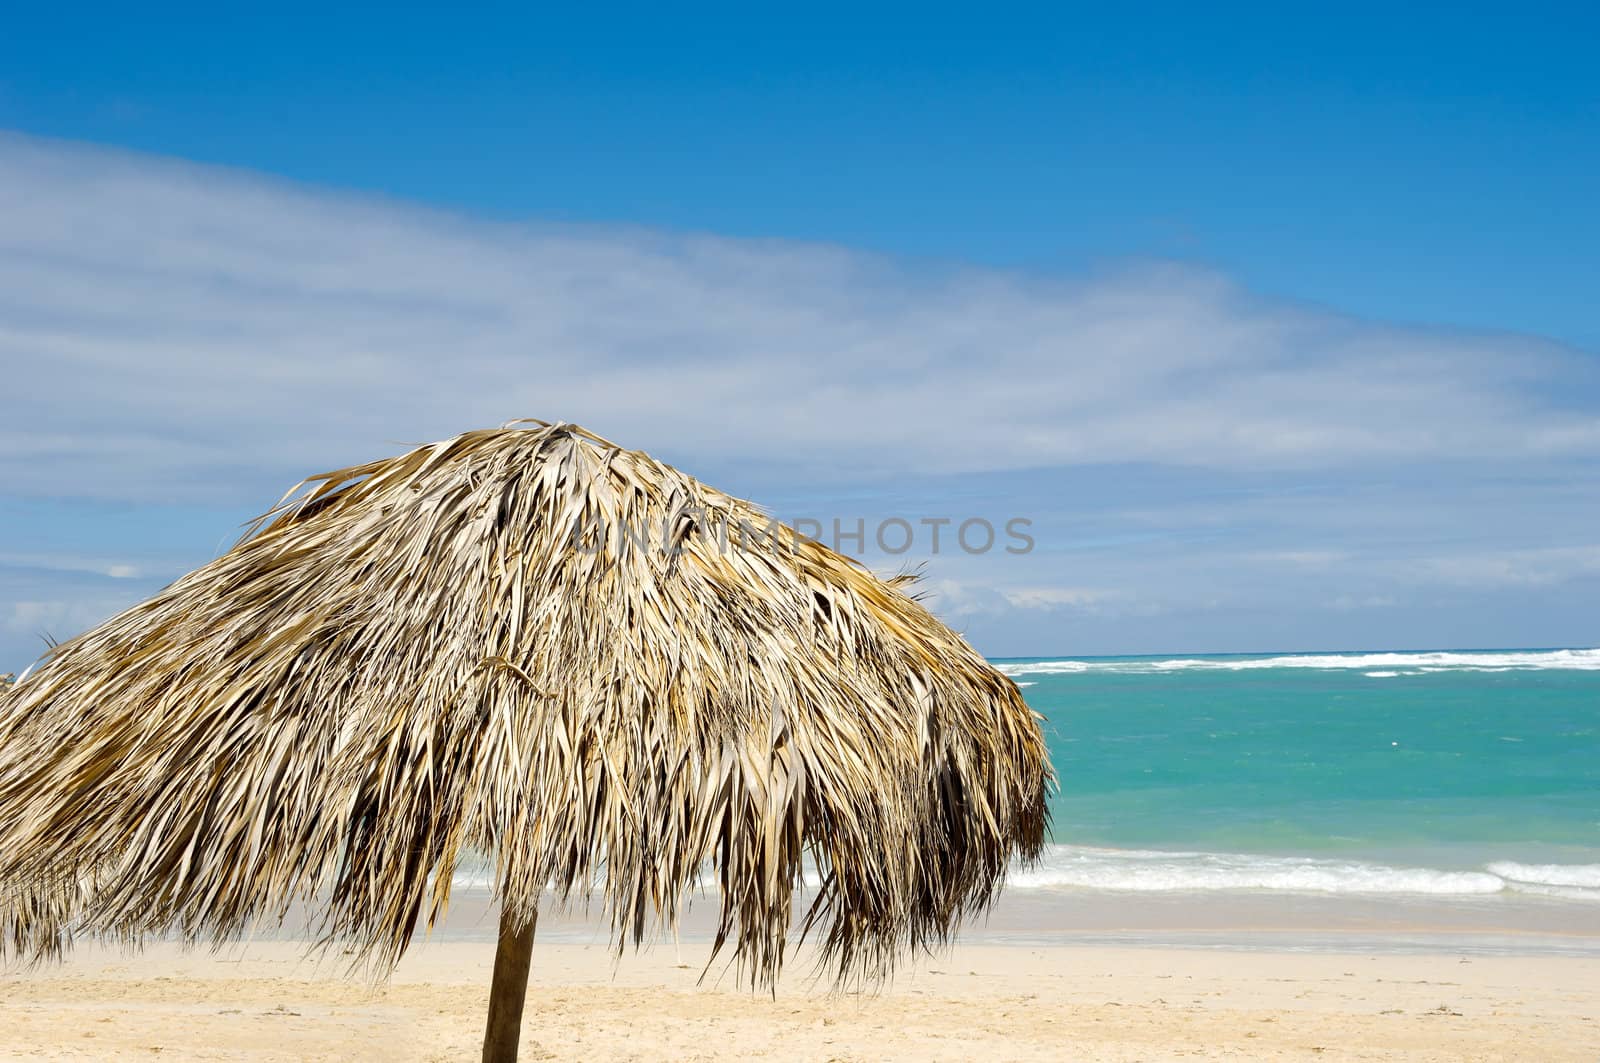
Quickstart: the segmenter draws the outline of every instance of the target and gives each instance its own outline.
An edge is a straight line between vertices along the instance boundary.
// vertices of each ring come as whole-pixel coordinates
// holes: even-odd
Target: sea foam
[[[1268,669],[1357,669],[1375,678],[1446,671],[1495,672],[1522,670],[1567,670],[1600,671],[1600,649],[1560,649],[1544,650],[1463,652],[1457,651],[1308,654],[1249,657],[1074,659],[998,662],[995,667],[1010,676],[1102,672],[1144,674],[1189,671],[1246,671]]]
[[[1600,890],[1600,865],[1573,865],[1527,864],[1509,861],[1496,861],[1487,865],[1488,871],[1514,883],[1590,888]]]
[[[1479,896],[1503,893],[1524,893],[1600,903],[1600,865],[1530,865],[1498,861],[1470,870],[1392,866],[1368,861],[1250,854],[1112,849],[1052,844],[1036,866],[1012,872],[1008,880],[1011,889],[1092,890],[1130,892],[1163,892],[1261,891],[1355,895],[1398,895]]]
[[[1074,891],[1179,894],[1183,893],[1254,892],[1364,896],[1396,896],[1477,897],[1518,894],[1600,904],[1600,864],[1551,865],[1493,861],[1476,870],[1394,866],[1368,861],[1253,854],[1152,850],[1126,850],[1084,846],[1048,845],[1038,864],[1011,870],[1006,883],[1011,891]],[[481,861],[457,866],[453,884],[456,889],[487,892],[492,886],[492,871]],[[808,859],[802,876],[806,889],[819,889],[822,878]],[[716,878],[708,866],[699,876],[695,889],[715,894]]]

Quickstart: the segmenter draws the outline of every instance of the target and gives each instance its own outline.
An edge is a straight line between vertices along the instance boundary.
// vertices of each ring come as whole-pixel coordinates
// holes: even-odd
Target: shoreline
[[[1494,895],[1479,897],[1321,895],[1240,891],[1203,893],[1135,893],[1014,889],[1004,892],[988,914],[961,926],[957,947],[1044,948],[1101,947],[1245,951],[1528,956],[1600,956],[1600,904],[1554,898]],[[434,942],[494,942],[499,924],[488,891],[456,889],[447,916],[427,937]],[[610,925],[577,907],[564,910],[551,905],[540,913],[539,939],[571,945],[604,946],[610,939]],[[683,947],[707,945],[716,934],[717,901],[713,895],[688,898],[675,939]],[[263,935],[264,939],[293,940],[305,936],[304,923],[289,922],[284,930]],[[673,947],[673,935],[664,930],[648,938],[655,947]],[[796,901],[797,927],[808,900],[803,894]]]

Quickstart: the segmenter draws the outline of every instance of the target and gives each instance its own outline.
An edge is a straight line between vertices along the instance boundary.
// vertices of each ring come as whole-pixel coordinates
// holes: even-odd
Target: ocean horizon
[[[1332,894],[1467,897],[1515,895],[1600,904],[1600,650],[1581,647],[994,658],[1041,714],[1059,782],[1052,800],[1052,842],[1039,864],[1012,874],[1011,888],[1146,892],[1271,891]]]

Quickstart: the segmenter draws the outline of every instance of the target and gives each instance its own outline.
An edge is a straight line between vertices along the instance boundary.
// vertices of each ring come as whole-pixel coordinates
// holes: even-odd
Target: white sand
[[[912,967],[877,995],[833,995],[805,983],[803,954],[775,997],[739,991],[728,978],[697,985],[706,946],[667,947],[625,956],[619,967],[603,946],[537,945],[523,1049],[523,1059],[856,1060],[1157,1060],[1179,1058],[1595,1061],[1600,1055],[1600,959],[1551,956],[1380,955],[1148,948],[966,946]],[[296,942],[263,942],[222,957],[161,944],[133,957],[114,951],[81,948],[65,965],[0,978],[0,1059],[476,1060],[492,954],[488,942],[420,944],[383,988],[346,981],[337,966],[309,964]]]

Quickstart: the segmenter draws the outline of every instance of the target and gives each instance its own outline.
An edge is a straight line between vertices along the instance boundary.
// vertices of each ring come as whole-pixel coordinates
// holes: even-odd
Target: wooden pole
[[[524,927],[514,925],[508,912],[502,909],[482,1057],[483,1063],[515,1063],[518,1055],[522,1019],[537,915],[533,913]]]

